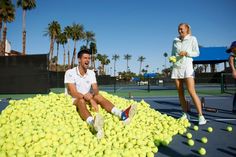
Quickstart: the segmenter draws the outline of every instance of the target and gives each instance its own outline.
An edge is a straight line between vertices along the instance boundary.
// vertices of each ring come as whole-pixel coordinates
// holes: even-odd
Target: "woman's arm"
[[[234,64],[236,64],[234,62],[235,58],[236,57],[231,55],[229,58],[229,64],[232,71],[232,75],[235,80],[236,78],[236,69]]]

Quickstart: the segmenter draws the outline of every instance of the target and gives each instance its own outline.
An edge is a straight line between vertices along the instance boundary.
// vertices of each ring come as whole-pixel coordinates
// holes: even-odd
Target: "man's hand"
[[[92,98],[93,100],[93,95],[91,93],[87,93],[84,95],[84,99],[89,102]]]

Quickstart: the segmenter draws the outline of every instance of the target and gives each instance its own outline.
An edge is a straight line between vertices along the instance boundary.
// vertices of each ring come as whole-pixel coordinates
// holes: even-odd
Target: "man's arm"
[[[94,95],[98,95],[99,93],[99,89],[97,83],[93,83],[95,84],[92,84],[92,87]]]
[[[92,98],[93,100],[94,95],[98,95],[99,93],[99,92],[98,88],[97,83],[95,83],[91,85],[92,87],[93,93],[91,93],[89,92],[84,95],[85,100],[90,101]]]
[[[235,80],[236,78],[236,71],[235,67],[234,62],[235,57],[231,55],[229,58],[229,64],[232,71],[232,75]]]
[[[84,98],[84,95],[78,92],[77,93],[76,86],[72,83],[67,83],[67,87],[68,91],[72,97],[80,99]]]

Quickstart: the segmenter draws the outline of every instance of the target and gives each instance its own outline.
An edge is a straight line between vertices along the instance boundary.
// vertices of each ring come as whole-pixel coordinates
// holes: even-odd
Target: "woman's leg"
[[[186,83],[187,89],[196,107],[197,111],[199,115],[202,115],[202,109],[201,102],[196,92],[195,87],[195,83],[193,78],[191,77],[185,79]]]
[[[175,79],[175,82],[176,88],[178,92],[179,99],[183,112],[187,112],[188,109],[186,100],[185,99],[184,90],[183,85],[183,81],[185,80],[181,79]]]

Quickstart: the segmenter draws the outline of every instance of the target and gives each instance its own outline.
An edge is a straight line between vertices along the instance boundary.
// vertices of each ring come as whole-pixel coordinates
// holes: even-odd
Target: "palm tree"
[[[72,30],[71,26],[66,26],[64,29],[65,34],[66,34],[67,41],[68,45],[67,43],[68,47],[68,68],[70,68],[70,48],[69,41],[72,37]]]
[[[141,74],[142,64],[143,62],[146,58],[142,56],[140,56],[137,61],[141,62],[140,63],[139,74]]]
[[[49,55],[50,61],[51,61],[53,57],[54,45],[56,37],[60,34],[61,30],[61,28],[60,24],[56,21],[52,21],[52,22],[48,24],[48,26],[46,30],[46,33],[43,35],[51,37],[50,38],[50,46]]]
[[[34,0],[17,0],[17,5],[18,7],[22,7],[23,11],[23,32],[22,30],[23,36],[23,44],[22,42],[23,46],[22,44],[23,48],[22,53],[24,56],[26,53],[26,19],[25,21],[26,17],[26,11],[29,10],[34,9],[36,6],[36,1]]]
[[[59,40],[61,33],[60,31],[59,33],[56,37],[55,39],[57,46],[57,53],[56,57],[57,61],[56,59],[56,66],[58,64],[58,60],[59,50],[60,40],[59,42],[60,38]]]
[[[79,24],[72,23],[74,24],[71,26],[72,39],[74,42],[74,49],[72,59],[71,66],[74,67],[76,56],[76,44],[78,40],[83,39],[84,39],[84,29],[83,25]]]
[[[112,56],[112,60],[114,60],[114,76],[116,76],[116,62],[119,58],[120,56],[116,54]]]
[[[63,47],[64,52],[63,57],[63,66],[65,66],[66,54],[65,45],[67,42],[66,33],[64,32],[62,33],[61,33],[57,36],[56,41],[59,46],[60,43]],[[59,49],[58,47],[57,54],[57,58],[58,60],[58,55]],[[58,61],[57,62],[58,64]]]
[[[93,68],[96,72],[95,62],[96,58],[95,56],[97,52],[96,42],[95,44],[95,42],[91,42],[90,45],[91,59],[91,64],[92,70]]]
[[[88,49],[89,42],[95,42],[95,33],[91,31],[86,31],[85,34],[86,48]]]
[[[127,62],[127,73],[129,69],[128,63],[129,59],[130,61],[132,56],[130,54],[126,54],[125,53],[124,58]]]
[[[145,68],[146,68],[146,72],[148,72],[149,65],[146,65]]]
[[[165,70],[166,68],[166,59],[168,56],[169,55],[165,52],[163,55],[165,58]]]
[[[3,55],[5,55],[5,47],[7,32],[7,23],[9,23],[13,21],[14,21],[15,17],[15,8],[11,1],[9,0],[2,0],[0,3],[0,14],[1,26],[3,21],[4,25],[3,35],[2,46],[2,50],[1,50]]]
[[[101,68],[100,73],[101,75],[105,75],[106,74],[105,71],[105,65],[108,65],[110,62],[110,60],[109,60],[107,55],[103,54],[105,55],[97,54],[97,59],[99,60],[101,64]]]

